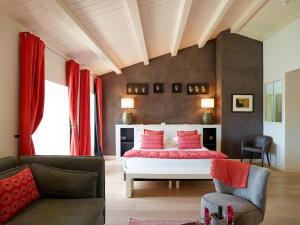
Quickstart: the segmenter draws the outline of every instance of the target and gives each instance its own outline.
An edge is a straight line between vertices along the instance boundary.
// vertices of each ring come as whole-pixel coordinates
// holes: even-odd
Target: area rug
[[[162,220],[144,219],[130,218],[129,221],[128,225],[175,225],[192,224],[196,224],[195,221],[196,220]]]

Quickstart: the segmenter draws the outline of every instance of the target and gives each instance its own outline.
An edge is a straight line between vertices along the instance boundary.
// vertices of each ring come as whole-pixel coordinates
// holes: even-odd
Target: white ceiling
[[[196,44],[200,47],[204,46],[207,41],[214,38],[224,30],[231,29],[231,32],[238,33],[262,41],[292,21],[300,16],[300,0],[58,0],[0,0],[0,11],[20,23],[39,36],[53,49],[61,54],[74,59],[97,75],[113,71],[119,74],[122,68],[141,62],[147,65],[151,58],[170,53],[175,57],[179,49],[185,48]]]

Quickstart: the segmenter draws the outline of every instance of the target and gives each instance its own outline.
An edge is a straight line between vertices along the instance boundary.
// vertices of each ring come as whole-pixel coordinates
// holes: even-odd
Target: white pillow
[[[176,136],[173,138],[172,139],[173,146],[174,144],[177,148],[178,144],[178,136]]]

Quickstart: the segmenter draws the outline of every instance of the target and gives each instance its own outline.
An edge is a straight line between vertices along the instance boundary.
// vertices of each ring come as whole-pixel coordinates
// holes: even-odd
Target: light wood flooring
[[[168,181],[141,181],[135,182],[134,191],[134,197],[129,199],[125,197],[125,183],[123,180],[123,173],[121,165],[114,160],[106,160],[106,207],[107,211],[106,216],[106,225],[127,225],[128,218],[133,217],[139,218],[172,219],[189,219],[199,217],[200,201],[200,197],[205,193],[214,191],[214,187],[211,181],[185,181],[180,183],[180,189],[168,189]],[[267,208],[265,218],[263,225],[300,225],[300,173],[284,173],[277,170],[273,169],[268,188]]]

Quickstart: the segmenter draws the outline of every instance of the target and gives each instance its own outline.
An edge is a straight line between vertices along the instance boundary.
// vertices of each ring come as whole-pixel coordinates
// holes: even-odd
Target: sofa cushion
[[[16,174],[12,176],[6,178],[0,179],[0,224],[3,224],[19,212],[23,210],[27,206],[39,198],[40,196],[30,169],[27,165],[23,170]]]
[[[37,201],[30,205],[20,213],[10,220],[6,225],[40,225],[44,224],[51,225],[103,225],[103,218],[104,200],[101,198],[89,198],[87,199],[41,199]]]
[[[34,163],[42,164],[44,165],[62,169],[67,170],[75,170],[82,171],[97,172],[98,176],[97,183],[97,197],[101,198],[105,198],[105,162],[102,156],[97,157],[93,156],[88,157],[86,156],[79,156],[75,157],[71,156],[21,156],[19,159],[19,164],[26,164],[26,163],[30,165]]]
[[[223,208],[223,214],[227,214],[226,213],[227,206],[231,205],[233,206],[234,216],[234,224],[237,225],[255,225],[259,224],[262,220],[263,216],[262,212],[251,203],[248,201],[242,198],[228,194],[220,193],[217,192],[213,193],[205,194],[201,199],[201,216],[203,216],[204,209],[206,206],[209,210],[211,214],[218,211],[218,205],[221,205]]]
[[[96,197],[97,183],[98,174],[96,172],[92,172],[69,170],[65,170],[34,163],[30,165],[39,190],[42,197],[51,198],[91,198]]]

